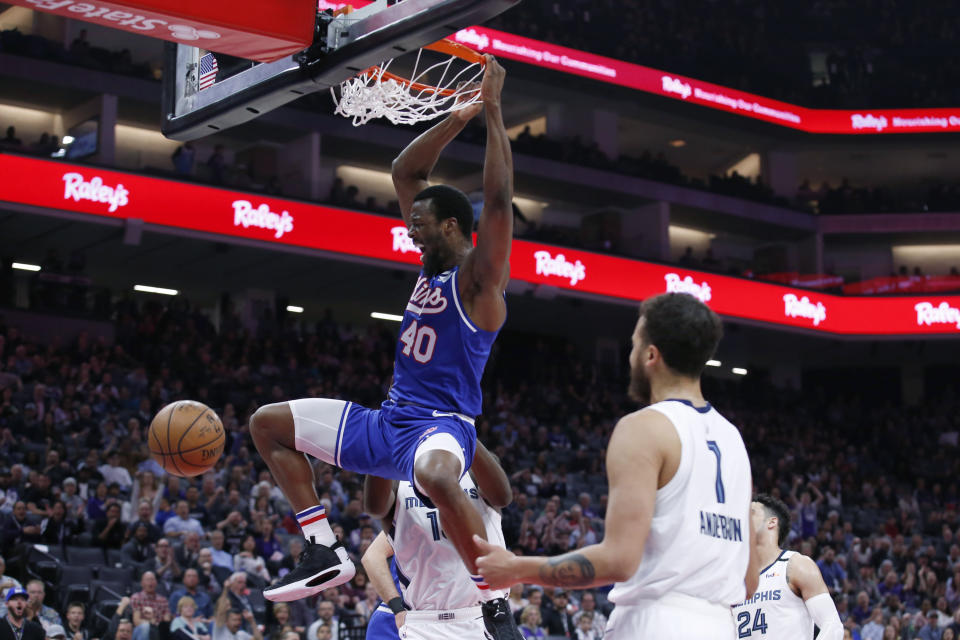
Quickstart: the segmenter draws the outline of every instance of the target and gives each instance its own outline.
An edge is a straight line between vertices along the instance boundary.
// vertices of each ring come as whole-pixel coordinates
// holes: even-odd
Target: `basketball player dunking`
[[[368,640],[391,640],[400,637],[408,640],[483,640],[487,637],[480,609],[476,606],[475,584],[438,522],[436,511],[428,508],[416,497],[409,482],[398,483],[395,492],[388,486],[389,504],[385,512],[381,506],[367,503],[366,510],[383,518],[384,530],[364,554],[363,564],[368,576],[384,603],[377,611],[389,613],[390,626],[381,625],[380,612],[372,619],[367,634]],[[461,480],[461,487],[483,520],[489,542],[504,547],[499,508],[506,506],[513,499],[509,480],[494,456],[478,443],[475,458],[469,474]],[[396,583],[387,562],[392,555],[397,577]]]
[[[504,292],[508,279],[512,228],[512,155],[499,104],[506,71],[488,54],[480,87],[481,101],[456,112],[414,140],[393,162],[393,179],[409,236],[422,253],[422,271],[405,310],[395,355],[393,384],[380,409],[372,410],[343,400],[310,398],[260,407],[249,422],[256,446],[294,510],[308,543],[295,569],[263,592],[272,601],[296,600],[350,580],[356,571],[344,548],[336,540],[317,495],[307,454],[347,470],[390,479],[411,481],[423,503],[435,505],[444,530],[471,574],[478,578],[474,561],[479,551],[472,536],[485,537],[484,522],[459,485],[461,477],[470,468],[477,438],[473,418],[481,413],[480,379],[494,340],[506,317]],[[472,243],[473,211],[465,193],[448,186],[428,186],[428,177],[444,148],[482,108],[485,112],[487,132],[483,179],[484,202],[475,248]],[[509,609],[504,598],[494,598],[481,579],[476,594],[489,624],[504,624],[504,637],[516,637],[508,623]]]
[[[808,556],[780,549],[790,530],[790,510],[781,500],[766,494],[758,494],[751,505],[751,525],[755,532],[758,558],[761,566],[756,594],[733,609],[739,638],[758,637],[779,640],[809,640],[813,638],[814,624],[821,630],[815,640],[842,640],[843,628],[838,612],[818,567]]]
[[[604,541],[557,557],[520,557],[477,540],[485,553],[476,563],[491,588],[503,588],[519,582],[578,588],[616,583],[608,598],[616,604],[604,635],[604,640],[632,640],[642,638],[727,639],[736,637],[730,607],[754,595],[759,566],[753,546],[750,513],[752,485],[749,459],[740,432],[707,402],[701,393],[700,376],[707,360],[713,356],[723,330],[718,316],[697,299],[687,294],[669,293],[644,301],[632,339],[630,392],[633,399],[652,401],[651,406],[620,419],[612,434],[606,456],[609,492]]]

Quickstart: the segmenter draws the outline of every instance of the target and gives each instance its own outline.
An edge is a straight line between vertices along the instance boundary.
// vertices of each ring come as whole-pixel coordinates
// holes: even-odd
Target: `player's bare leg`
[[[346,551],[335,537],[326,518],[325,508],[321,505],[316,491],[313,470],[304,453],[296,450],[294,418],[288,403],[276,403],[259,408],[250,418],[249,428],[256,447],[294,511],[307,542],[295,568],[275,584],[264,590],[264,596],[271,601],[288,601],[300,599],[351,580],[355,574],[355,567],[348,557]]]
[[[476,562],[479,550],[473,538],[474,534],[486,541],[486,533],[481,516],[471,504],[459,483],[462,462],[452,453],[442,450],[434,450],[425,453],[416,460],[414,467],[415,482],[439,510],[440,522],[444,532],[457,551],[478,588],[478,597],[482,602],[484,624],[489,636],[496,640],[523,640],[505,600],[490,591],[489,587],[477,571]]]
[[[475,560],[480,551],[473,541],[473,535],[477,535],[486,540],[486,534],[481,516],[471,504],[459,483],[461,464],[457,457],[448,451],[434,450],[424,454],[417,459],[414,468],[414,474],[417,486],[426,494],[438,509],[444,532],[455,548],[472,575],[477,575]]]

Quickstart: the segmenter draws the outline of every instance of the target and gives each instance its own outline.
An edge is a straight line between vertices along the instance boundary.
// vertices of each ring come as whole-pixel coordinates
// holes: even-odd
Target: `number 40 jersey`
[[[681,443],[681,459],[674,477],[656,493],[654,514],[640,565],[632,577],[614,586],[608,598],[617,605],[640,605],[676,593],[729,607],[743,602],[746,596],[744,580],[750,556],[750,508],[752,497],[752,478],[749,458],[739,430],[709,405],[697,407],[687,400],[667,399],[642,410],[660,412],[673,424]]]
[[[808,640],[813,637],[814,622],[803,600],[793,592],[788,583],[787,574],[789,561],[795,552],[791,551],[783,551],[773,563],[761,572],[757,591],[751,599],[733,608],[739,638],[765,637],[780,640]]]

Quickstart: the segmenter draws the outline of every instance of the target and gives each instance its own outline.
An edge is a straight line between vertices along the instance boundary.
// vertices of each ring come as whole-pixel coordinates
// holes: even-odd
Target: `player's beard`
[[[422,262],[424,275],[429,278],[431,278],[442,272],[444,263],[441,251],[435,249],[426,251],[422,255]]]
[[[631,366],[630,377],[630,382],[628,388],[628,394],[630,398],[643,405],[650,403],[651,387],[650,380],[645,374],[643,367],[635,367]]]

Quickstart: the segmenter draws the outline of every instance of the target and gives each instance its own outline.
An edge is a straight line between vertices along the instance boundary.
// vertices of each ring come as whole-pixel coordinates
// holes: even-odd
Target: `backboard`
[[[364,69],[441,39],[465,27],[481,23],[517,4],[520,0],[378,0],[349,14],[334,16],[332,11],[317,12],[313,45],[303,51],[266,64],[229,58],[180,43],[166,43],[162,106],[162,131],[166,137],[177,140],[191,140],[238,125],[308,94],[330,88]]]

